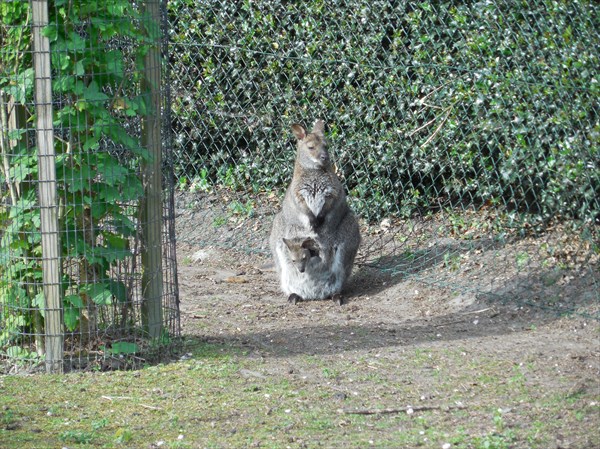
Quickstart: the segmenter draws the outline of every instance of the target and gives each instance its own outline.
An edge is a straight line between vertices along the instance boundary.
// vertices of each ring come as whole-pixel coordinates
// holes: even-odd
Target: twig
[[[462,315],[475,314],[481,313],[485,312],[489,310],[494,310],[493,306],[488,308],[485,308],[480,310],[464,312],[463,311]]]
[[[448,406],[432,405],[426,406],[416,406],[412,407],[410,406],[398,408],[370,409],[356,409],[352,410],[346,409],[338,409],[338,413],[345,414],[368,415],[390,414],[401,413],[406,413],[410,414],[414,412],[437,410],[449,411],[452,410],[461,410],[467,408],[462,405]]]
[[[445,116],[432,134],[426,141],[426,142],[421,145],[420,148],[422,148],[429,144],[435,137],[439,132],[444,123],[446,122],[450,114],[453,105],[452,105],[447,108],[446,116],[445,114]]]
[[[435,117],[423,125],[414,130],[410,133],[409,132],[408,137],[411,137],[437,120],[437,117]]]
[[[102,395],[101,398],[111,401],[116,400],[129,400],[133,399],[131,397],[121,396],[108,396]]]
[[[457,321],[452,321],[434,325],[435,328],[442,327],[455,324],[465,323],[467,321],[465,320],[455,320]]]
[[[455,80],[449,80],[443,84],[439,86],[438,86],[428,93],[423,97],[418,100],[421,104],[423,104],[425,100],[435,93],[437,92],[448,85]]]
[[[162,410],[162,408],[160,407],[146,405],[144,404],[140,404],[141,407],[152,410]]]

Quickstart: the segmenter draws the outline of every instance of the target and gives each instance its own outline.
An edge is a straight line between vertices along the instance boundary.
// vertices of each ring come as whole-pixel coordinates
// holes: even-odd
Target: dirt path
[[[242,348],[247,357],[260,360],[261,375],[281,376],[306,387],[330,388],[330,399],[339,401],[341,410],[362,408],[366,412],[409,406],[458,407],[467,411],[436,414],[432,425],[466,428],[469,434],[488,435],[498,433],[508,444],[488,447],[543,447],[528,442],[539,440],[535,427],[541,425],[552,448],[596,448],[600,443],[600,341],[597,290],[600,283],[597,270],[535,272],[529,278],[510,270],[515,258],[499,254],[504,251],[521,254],[524,243],[518,248],[503,248],[471,257],[478,250],[471,250],[458,272],[440,258],[425,269],[438,270],[442,264],[448,269],[431,284],[432,276],[404,275],[391,276],[384,270],[367,265],[357,266],[346,292],[347,303],[340,307],[330,301],[313,301],[291,306],[279,290],[275,272],[265,267],[269,262],[263,241],[254,242],[259,251],[252,254],[234,248],[206,245],[183,220],[178,233],[179,281],[183,331],[188,338],[223,343]],[[490,415],[500,411],[503,424],[518,436],[497,429],[490,432]],[[563,303],[573,304],[575,312],[561,317]],[[226,232],[217,231],[219,239],[227,239]],[[475,278],[478,288],[468,288]]]

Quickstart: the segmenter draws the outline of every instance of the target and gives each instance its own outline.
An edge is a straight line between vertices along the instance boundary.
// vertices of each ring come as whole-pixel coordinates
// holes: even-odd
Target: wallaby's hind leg
[[[300,296],[294,293],[291,293],[288,298],[288,302],[293,305],[295,305],[299,302],[302,302],[303,300],[304,299]]]

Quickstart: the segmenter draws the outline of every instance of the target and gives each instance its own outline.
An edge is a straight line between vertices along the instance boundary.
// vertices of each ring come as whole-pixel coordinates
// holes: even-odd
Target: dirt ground
[[[365,382],[363,386],[364,407],[391,407],[413,403],[443,402],[462,388],[464,401],[482,407],[482,400],[507,411],[505,419],[511,426],[532,427],[541,415],[531,412],[554,397],[562,398],[565,409],[580,411],[579,415],[553,413],[551,419],[564,423],[556,426],[556,434],[549,436],[553,448],[585,448],[600,445],[600,408],[600,338],[598,318],[599,272],[597,254],[580,262],[544,270],[542,246],[552,246],[553,238],[529,239],[501,245],[470,243],[464,251],[458,238],[416,232],[412,227],[410,236],[429,236],[404,243],[396,251],[395,267],[404,265],[402,271],[387,269],[385,264],[374,264],[364,253],[382,234],[364,235],[363,250],[345,293],[346,304],[339,306],[328,300],[289,304],[279,289],[276,274],[270,267],[266,238],[270,224],[268,212],[256,211],[250,219],[219,218],[219,212],[190,195],[176,199],[176,221],[178,272],[183,334],[195,338],[229,343],[245,348],[250,357],[263,358],[266,373],[311,380],[311,358],[326,361],[344,360],[344,367],[369,359],[374,373],[381,359],[386,385]],[[422,350],[432,358],[430,370],[443,365],[450,380],[448,393],[425,378],[413,378],[414,398],[398,398],[388,393],[394,384],[405,382],[411,368],[404,365]],[[501,383],[510,383],[518,370],[533,393],[522,399],[496,397],[500,393],[484,391],[486,373]],[[344,381],[344,373],[338,373],[333,386],[343,400],[355,387]],[[506,447],[539,447],[517,439]],[[315,375],[314,383],[332,382]]]

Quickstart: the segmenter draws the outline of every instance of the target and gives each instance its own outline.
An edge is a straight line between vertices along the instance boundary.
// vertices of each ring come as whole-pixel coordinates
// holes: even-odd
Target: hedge
[[[325,119],[332,152],[356,209],[370,221],[386,216],[403,216],[441,208],[491,205],[530,214],[545,220],[559,216],[598,222],[600,206],[598,73],[600,44],[598,16],[600,6],[594,1],[558,1],[402,2],[375,0],[294,2],[266,0],[236,2],[177,0],[169,2],[169,18],[172,27],[170,61],[177,178],[252,192],[283,188],[291,176],[294,147],[289,125],[294,122],[312,123],[315,118]]]

